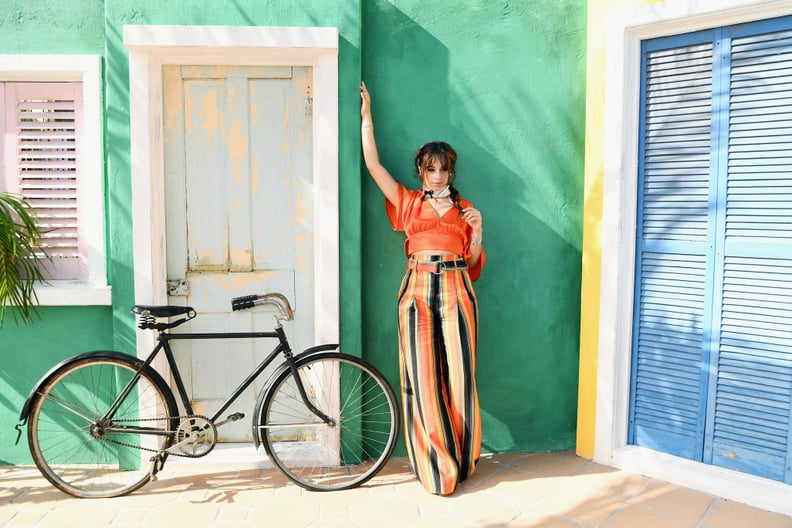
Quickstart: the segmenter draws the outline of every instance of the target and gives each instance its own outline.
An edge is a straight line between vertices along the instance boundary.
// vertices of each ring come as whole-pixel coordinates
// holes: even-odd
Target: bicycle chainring
[[[171,451],[177,449],[185,456],[193,458],[198,458],[207,455],[215,446],[217,442],[217,430],[215,425],[207,417],[199,415],[187,416],[180,423],[176,432],[175,445],[170,448]]]

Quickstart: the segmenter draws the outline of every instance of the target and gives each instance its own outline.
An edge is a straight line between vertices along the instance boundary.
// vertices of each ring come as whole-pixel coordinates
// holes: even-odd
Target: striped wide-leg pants
[[[426,490],[432,494],[448,495],[454,492],[457,484],[472,475],[480,454],[481,440],[481,419],[475,380],[476,349],[478,318],[477,300],[467,270],[454,270],[436,274],[429,271],[408,269],[399,291],[400,374],[405,442],[412,469]]]

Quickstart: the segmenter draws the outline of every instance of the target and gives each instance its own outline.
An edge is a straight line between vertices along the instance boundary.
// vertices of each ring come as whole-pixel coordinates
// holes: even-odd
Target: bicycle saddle
[[[146,314],[156,317],[171,317],[194,312],[193,308],[189,306],[162,306],[140,305],[136,305],[132,307],[131,312],[141,315]]]

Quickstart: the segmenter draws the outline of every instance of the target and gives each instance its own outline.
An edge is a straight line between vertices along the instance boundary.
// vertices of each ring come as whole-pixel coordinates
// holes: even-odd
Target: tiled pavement
[[[168,463],[157,481],[126,497],[110,499],[74,499],[51,487],[33,467],[0,467],[0,526],[65,527],[195,527],[209,526],[289,528],[293,527],[452,528],[478,527],[617,528],[792,528],[792,517],[771,513],[703,493],[595,464],[568,452],[491,455],[483,457],[474,477],[448,498],[426,494],[410,473],[403,458],[391,460],[385,470],[368,484],[355,490],[327,493],[308,492],[286,481],[276,470],[267,468],[265,463],[239,463],[240,458],[223,459],[223,452],[213,452],[201,461]]]

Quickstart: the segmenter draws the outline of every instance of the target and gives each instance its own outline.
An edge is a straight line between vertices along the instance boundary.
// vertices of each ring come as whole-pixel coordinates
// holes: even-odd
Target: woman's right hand
[[[360,89],[361,101],[361,117],[365,119],[366,118],[370,118],[371,114],[371,110],[370,95],[363,81],[361,81]]]

